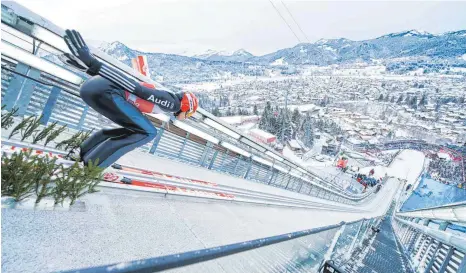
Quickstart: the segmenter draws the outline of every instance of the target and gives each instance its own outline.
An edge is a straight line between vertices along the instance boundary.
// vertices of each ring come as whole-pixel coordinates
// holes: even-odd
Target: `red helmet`
[[[198,105],[198,100],[196,96],[191,92],[187,91],[188,92],[184,92],[181,102],[181,109],[180,107],[181,112],[186,112],[186,117],[190,117],[191,116],[197,111]]]

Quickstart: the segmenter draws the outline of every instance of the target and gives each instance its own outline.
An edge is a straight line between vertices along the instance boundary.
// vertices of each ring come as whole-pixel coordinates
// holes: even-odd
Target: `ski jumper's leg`
[[[105,168],[111,165],[123,155],[132,150],[147,143],[155,138],[157,131],[151,122],[132,104],[126,100],[123,90],[114,85],[109,81],[99,76],[94,76],[82,85],[80,90],[81,98],[93,109],[124,128],[110,129],[104,129],[97,132],[84,142],[82,147],[82,159],[86,165],[91,159],[93,163],[99,158],[99,166]]]
[[[133,133],[134,132],[130,130],[125,128],[116,128],[114,129],[102,129],[98,131],[93,134],[82,143],[80,147],[80,157],[83,158],[87,154],[94,148],[104,141],[112,137],[117,137]]]

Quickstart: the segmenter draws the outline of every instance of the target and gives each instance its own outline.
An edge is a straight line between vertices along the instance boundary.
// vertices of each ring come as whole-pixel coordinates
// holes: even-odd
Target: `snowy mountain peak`
[[[408,33],[412,35],[423,36],[427,35],[431,35],[431,33],[421,30],[417,30],[413,29],[414,30],[410,30]]]
[[[203,58],[203,59],[208,58],[214,56],[221,56],[225,57],[236,56],[243,56],[252,57],[253,55],[244,49],[240,49],[235,51],[217,50],[210,49],[205,52],[200,54],[195,55],[192,57]]]
[[[203,59],[208,58],[212,56],[230,56],[233,54],[230,52],[222,50],[218,51],[218,50],[209,49],[203,53],[192,56],[194,57],[201,58]]]
[[[113,41],[115,42],[107,43],[102,43],[99,45],[99,49],[103,49],[105,51],[113,51],[117,49],[129,49],[126,45],[118,41]]]
[[[382,38],[403,37],[411,37],[409,36],[418,37],[433,37],[434,35],[428,32],[421,30],[412,29],[412,30],[405,31],[394,33],[388,34],[380,37],[377,39]]]
[[[466,30],[461,30],[457,31],[452,31],[444,33],[444,35],[451,35],[462,36],[466,36]]]
[[[255,57],[252,54],[247,51],[243,49],[240,49],[233,52],[224,51],[220,51],[209,49],[209,50],[201,54],[194,55],[193,57],[199,59],[215,61],[245,61],[250,58]]]
[[[326,39],[319,39],[319,40],[314,43],[317,44],[324,44],[328,42],[328,40]]]
[[[238,50],[234,52],[233,52],[232,56],[253,56],[253,55],[244,49],[240,49]]]
[[[351,42],[351,40],[344,38],[339,38],[337,39],[321,39],[315,42],[315,44],[321,45],[328,44],[338,44],[347,42]]]

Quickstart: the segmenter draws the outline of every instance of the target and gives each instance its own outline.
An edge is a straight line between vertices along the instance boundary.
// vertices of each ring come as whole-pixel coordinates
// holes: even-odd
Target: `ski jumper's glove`
[[[143,99],[151,102],[159,106],[159,108],[165,112],[171,112],[173,113],[179,111],[181,106],[181,99],[175,94],[167,90],[148,87],[144,85],[132,78],[122,73],[117,69],[111,66],[101,62],[92,54],[79,32],[72,30],[67,30],[64,39],[73,56],[77,59],[75,62],[80,62],[88,67],[86,73],[92,76],[99,75],[120,87],[130,92]]]

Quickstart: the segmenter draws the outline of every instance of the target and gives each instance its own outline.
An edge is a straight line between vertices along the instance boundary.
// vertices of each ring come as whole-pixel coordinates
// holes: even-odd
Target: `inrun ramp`
[[[357,265],[355,271],[348,271],[348,272],[371,273],[385,273],[404,272],[409,273],[413,272],[408,263],[406,256],[404,256],[401,246],[396,240],[394,231],[391,224],[391,217],[387,216],[381,223],[380,232],[376,235],[375,239],[369,247],[368,251],[362,262]]]

